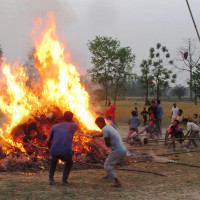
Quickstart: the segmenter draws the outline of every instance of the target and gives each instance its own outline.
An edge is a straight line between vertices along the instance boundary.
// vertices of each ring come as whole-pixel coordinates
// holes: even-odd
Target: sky
[[[58,34],[60,38],[67,46],[67,50],[71,55],[71,60],[77,67],[79,72],[83,74],[92,67],[91,60],[91,55],[87,46],[88,41],[95,39],[96,35],[112,37],[113,39],[117,39],[121,42],[121,46],[128,46],[132,48],[132,53],[136,54],[136,62],[134,72],[139,74],[139,66],[142,60],[148,58],[149,51],[150,47],[154,47],[159,42],[168,48],[171,54],[172,58],[176,57],[176,50],[183,44],[183,40],[192,37],[197,38],[197,36],[185,0],[0,0],[0,11],[1,15],[0,20],[1,27],[0,36],[0,43],[7,61],[12,62],[19,60],[24,63],[27,55],[33,45],[30,33],[33,26],[33,19],[37,17],[47,19],[47,13],[54,12],[56,20]],[[200,32],[200,11],[199,13],[200,4],[200,0],[188,0],[192,10],[197,26]],[[187,72],[179,72],[176,70],[178,77],[177,83],[185,85],[188,76]]]

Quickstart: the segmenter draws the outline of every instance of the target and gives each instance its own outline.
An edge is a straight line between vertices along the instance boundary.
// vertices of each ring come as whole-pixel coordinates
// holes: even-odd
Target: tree
[[[107,106],[108,98],[108,94],[109,88],[113,88],[113,94],[114,104],[116,103],[116,99],[118,94],[121,89],[125,87],[126,80],[127,80],[133,76],[132,69],[134,65],[135,57],[131,52],[130,47],[120,47],[120,42],[117,40],[110,37],[97,36],[94,40],[88,42],[88,46],[90,51],[92,55],[92,59],[91,63],[95,66],[88,72],[90,73],[92,82],[101,84],[105,91],[105,103]]]
[[[92,59],[91,63],[95,66],[92,69],[88,71],[90,73],[92,82],[101,84],[102,85],[105,91],[105,103],[107,106],[108,98],[108,89],[109,81],[111,81],[112,77],[111,78],[112,68],[113,64],[114,66],[114,61],[116,53],[116,52],[119,47],[120,46],[119,41],[115,40],[110,37],[106,37],[96,36],[97,37],[93,40],[88,42],[88,46],[90,51],[92,55]]]
[[[111,74],[112,78],[112,82],[114,87],[114,94],[113,98],[114,102],[114,106],[116,103],[117,96],[119,93],[120,89],[122,90],[120,91],[125,91],[125,88],[127,80],[133,79],[135,75],[133,74],[133,70],[132,72],[135,62],[135,54],[134,56],[131,52],[131,48],[129,47],[121,47],[123,48],[119,48],[116,53],[115,62],[114,67],[113,65]]]
[[[199,49],[197,45],[197,41],[195,39],[191,38],[190,38],[186,40],[185,40],[183,45],[179,48],[177,54],[178,58],[176,59],[178,63],[179,62],[180,62],[180,66],[175,65],[175,67],[182,71],[186,71],[189,72],[189,80],[188,84],[190,88],[190,100],[193,100],[192,83],[193,82],[192,77],[193,77],[192,75],[195,68],[199,62],[200,60],[200,53]]]
[[[170,93],[172,96],[177,96],[179,99],[180,101],[182,97],[185,96],[187,91],[185,87],[181,85],[178,85],[173,88],[172,89]]]
[[[200,97],[200,64],[196,66],[196,70],[197,71],[193,72],[191,79],[192,78],[191,88],[194,92],[195,96],[195,105],[197,105],[197,97]]]
[[[152,64],[152,63],[151,59],[147,60],[143,60],[141,64],[140,65],[141,70],[142,74],[142,76],[140,78],[141,83],[143,87],[145,90],[145,105],[149,104],[148,103],[149,89],[150,85],[154,82],[152,82],[153,78],[152,74],[150,72],[150,67]]]
[[[168,87],[169,87],[169,83],[175,83],[176,79],[176,74],[173,74],[172,71],[168,69],[168,68],[174,64],[173,60],[170,60],[170,55],[168,49],[164,46],[163,46],[159,43],[157,43],[156,48],[150,48],[150,55],[149,53],[150,62],[152,63],[151,68],[151,72],[154,79],[153,78],[153,83],[155,87],[156,99],[159,100],[162,93],[162,91]]]

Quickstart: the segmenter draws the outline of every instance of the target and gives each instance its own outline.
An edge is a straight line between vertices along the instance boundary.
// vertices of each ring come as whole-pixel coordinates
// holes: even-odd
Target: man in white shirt
[[[191,121],[193,120],[189,118],[189,119],[186,118],[184,119],[183,120],[184,125],[187,125],[187,131],[190,132],[190,136],[189,134],[188,138],[193,138],[187,142],[189,143],[185,146],[188,148],[188,152],[190,151],[191,141],[196,148],[198,146],[194,138],[199,134],[199,128],[196,124]]]
[[[98,137],[104,137],[105,143],[107,147],[110,147],[112,152],[111,153],[105,161],[104,168],[107,171],[108,177],[110,180],[114,179],[115,181],[114,187],[120,187],[121,185],[121,183],[117,177],[114,171],[114,167],[122,157],[126,155],[127,150],[117,130],[110,125],[106,125],[105,121],[103,117],[98,117],[95,122],[100,129],[102,129],[102,133],[98,135],[93,136],[93,138]]]
[[[172,124],[176,118],[178,114],[179,109],[180,108],[176,107],[176,103],[174,103],[171,111],[171,117],[170,115],[171,121]]]

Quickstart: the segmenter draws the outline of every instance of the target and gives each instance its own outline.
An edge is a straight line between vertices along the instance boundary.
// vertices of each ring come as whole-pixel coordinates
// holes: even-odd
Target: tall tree
[[[173,96],[177,96],[179,99],[180,101],[182,97],[185,96],[187,91],[185,87],[181,85],[177,85],[173,88],[172,89],[170,92],[171,95]]]
[[[193,72],[195,69],[200,60],[200,50],[198,46],[197,47],[198,42],[195,39],[191,38],[187,38],[189,39],[185,40],[183,45],[178,49],[177,54],[177,65],[176,63],[175,67],[182,71],[187,71],[189,74],[189,80],[188,84],[190,88],[190,100],[193,100],[192,81],[193,83],[192,76]],[[180,61],[180,65],[179,63]]]
[[[196,67],[196,71],[194,73],[193,71],[192,78],[191,88],[194,92],[195,96],[195,105],[197,105],[197,97],[200,97],[200,65],[199,63]]]
[[[142,74],[142,76],[140,78],[141,83],[143,87],[145,90],[145,105],[149,104],[148,103],[149,89],[149,88],[153,82],[152,81],[154,77],[153,76],[150,72],[150,68],[152,64],[152,60],[151,59],[147,60],[143,60],[141,64],[140,65],[141,70]]]
[[[110,37],[96,36],[97,37],[93,40],[88,42],[88,46],[90,51],[92,55],[92,59],[91,63],[95,66],[88,72],[90,73],[92,82],[101,84],[102,85],[105,91],[105,103],[107,106],[108,100],[108,89],[109,83],[112,79],[112,75],[111,75],[117,51],[120,46],[120,42],[117,40],[115,40]]]
[[[114,66],[112,68],[112,81],[114,88],[114,94],[113,98],[114,102],[114,106],[116,104],[116,100],[120,89],[124,91],[125,89],[126,84],[127,80],[130,80],[134,78],[133,69],[135,62],[135,56],[136,55],[132,54],[131,49],[130,47],[122,47],[121,49],[120,47],[116,53],[116,54]]]
[[[156,99],[159,100],[162,93],[162,91],[168,87],[169,87],[169,83],[175,83],[176,79],[176,74],[172,74],[174,73],[170,70],[168,68],[174,64],[173,60],[170,60],[170,54],[167,48],[159,43],[157,43],[156,48],[150,48],[150,52],[149,57],[152,64],[151,67],[151,72],[154,78],[153,81],[154,87],[155,85]]]
[[[134,76],[132,71],[134,64],[135,60],[135,56],[131,52],[131,47],[120,47],[120,42],[117,40],[110,37],[97,36],[94,40],[88,42],[89,49],[92,54],[92,63],[94,66],[89,72],[91,76],[93,82],[98,83],[104,87],[105,93],[105,103],[107,106],[108,98],[108,89],[111,88],[113,92],[114,105],[116,104],[116,100],[120,90],[124,89],[126,81]]]

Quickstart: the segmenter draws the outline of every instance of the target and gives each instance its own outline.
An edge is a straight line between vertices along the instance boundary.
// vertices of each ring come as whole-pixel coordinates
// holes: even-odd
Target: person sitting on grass
[[[105,142],[106,146],[111,148],[111,153],[107,158],[105,161],[104,165],[104,169],[107,171],[107,175],[106,178],[108,178],[110,180],[115,180],[115,185],[114,183],[113,187],[119,187],[121,186],[121,182],[120,181],[117,177],[114,171],[114,167],[119,161],[122,157],[126,155],[127,150],[117,130],[115,129],[110,125],[106,125],[105,121],[103,117],[98,117],[95,121],[95,122],[100,129],[102,129],[102,133],[98,135],[93,136],[93,138],[98,137],[104,137]]]
[[[134,111],[132,111],[132,117],[130,117],[128,123],[130,126],[130,128],[135,128],[136,132],[138,132],[138,127],[140,123],[140,121],[139,117],[138,117],[136,112]]]
[[[62,184],[64,185],[68,183],[68,177],[70,173],[73,163],[73,158],[72,143],[74,134],[78,129],[78,124],[72,121],[73,117],[73,113],[67,110],[64,114],[64,121],[60,123],[54,125],[51,129],[49,137],[47,143],[48,146],[51,150],[51,159],[50,163],[49,180],[49,184],[52,185],[55,183],[54,179],[54,175],[58,161],[59,159],[65,162],[64,170],[62,180]],[[53,141],[53,145],[52,142],[52,140]],[[52,147],[51,146],[52,143]]]
[[[140,133],[139,131],[138,135],[141,134],[146,131],[146,138],[144,140],[144,144],[147,144],[148,143],[148,139],[150,139],[157,140],[158,138],[158,130],[155,124],[154,125],[154,120],[150,120],[148,125],[144,127],[144,128]]]
[[[131,140],[133,140],[133,143],[131,144],[136,144],[134,143],[139,144],[140,144],[141,147],[142,145],[141,139],[137,133],[135,128],[131,128],[130,127],[128,136],[126,140],[126,141]]]
[[[171,125],[168,127],[165,139],[165,143],[166,145],[169,138],[169,134],[170,135],[172,139],[173,149],[174,151],[175,149],[175,140],[178,139],[180,140],[178,140],[180,144],[183,142],[184,135],[181,128],[179,127],[179,123],[181,123],[177,120],[174,120],[173,124],[169,124]]]
[[[191,141],[195,147],[199,147],[198,146],[194,138],[199,134],[199,127],[194,123],[193,123],[191,118],[186,118],[184,119],[183,120],[183,124],[186,125],[187,125],[187,131],[188,131],[186,135],[186,137],[189,136],[187,137],[192,139],[190,140],[189,140],[186,146],[187,147],[187,151],[190,152]]]

